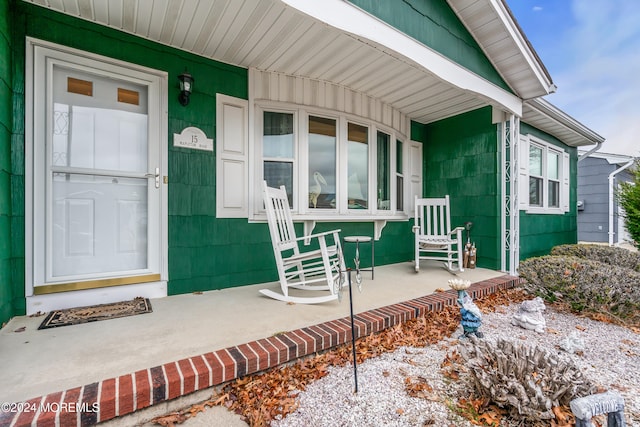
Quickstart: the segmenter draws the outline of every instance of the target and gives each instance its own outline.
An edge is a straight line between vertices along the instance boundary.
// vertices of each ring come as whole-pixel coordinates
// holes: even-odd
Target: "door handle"
[[[150,178],[154,178],[155,180],[155,188],[160,188],[160,176],[159,169],[157,166],[155,169],[155,174],[149,173],[145,174],[145,177]]]

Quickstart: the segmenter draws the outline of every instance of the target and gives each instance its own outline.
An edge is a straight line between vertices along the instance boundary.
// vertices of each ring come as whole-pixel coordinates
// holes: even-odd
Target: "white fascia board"
[[[514,20],[511,14],[508,10],[503,0],[490,0],[490,3],[502,22],[505,29],[516,44],[522,55],[546,92],[547,94],[554,93],[557,88],[551,79],[543,64],[537,55],[532,49],[525,36]]]
[[[280,0],[285,4],[315,19],[346,33],[352,34],[364,42],[368,40],[384,48],[386,53],[412,66],[416,66],[444,81],[463,90],[474,93],[487,100],[493,105],[497,104],[501,106],[507,111],[518,116],[522,116],[522,100],[516,96],[468,70],[387,24],[343,0]]]
[[[619,154],[594,152],[587,157],[598,158],[606,160],[610,164],[624,164],[635,158],[632,156]],[[583,150],[579,150],[579,154],[584,154]]]
[[[534,99],[525,101],[528,106],[537,112],[546,116],[568,129],[589,141],[593,144],[602,143],[606,140],[601,136],[578,121],[550,103],[542,98]]]

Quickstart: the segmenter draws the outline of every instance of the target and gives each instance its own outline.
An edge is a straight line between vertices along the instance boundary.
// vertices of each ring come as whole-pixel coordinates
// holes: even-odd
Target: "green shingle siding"
[[[500,200],[499,187],[500,180],[498,159],[497,128],[491,122],[491,109],[488,107],[426,125],[425,130],[426,136],[423,152],[425,166],[423,184],[424,197],[441,197],[449,193],[451,202],[451,215],[452,227],[461,226],[468,221],[474,222],[470,235],[478,248],[478,266],[495,269],[500,268]]]
[[[449,6],[445,0],[404,0],[398,1],[362,0],[349,0],[353,4],[411,37],[509,92],[510,90],[506,84],[484,54],[482,50]]]
[[[12,216],[11,193],[11,139],[13,124],[13,116],[12,111],[13,107],[12,84],[13,70],[10,16],[11,8],[8,0],[0,0],[0,326],[17,313],[14,304],[14,297],[12,271],[12,254],[11,250],[12,242],[11,230]]]

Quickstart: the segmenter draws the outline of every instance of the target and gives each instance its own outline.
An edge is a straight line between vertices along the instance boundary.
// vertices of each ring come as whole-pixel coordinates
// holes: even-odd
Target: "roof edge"
[[[535,99],[525,100],[524,103],[537,112],[546,116],[557,122],[569,130],[579,135],[584,138],[592,144],[604,143],[605,138],[589,128],[560,109],[549,102],[541,98],[537,98]]]
[[[515,17],[505,0],[490,0],[490,1],[502,21],[521,51],[526,60],[536,75],[548,94],[553,93],[557,90],[557,86],[553,82],[551,75]]]

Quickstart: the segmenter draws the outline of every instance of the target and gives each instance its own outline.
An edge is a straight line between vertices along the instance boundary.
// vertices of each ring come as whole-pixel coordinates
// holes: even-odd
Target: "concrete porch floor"
[[[257,290],[265,288],[279,290],[279,284],[269,283],[194,294],[187,294],[152,300],[153,313],[78,325],[42,330],[37,330],[44,317],[15,317],[0,332],[0,402],[23,402],[29,399],[36,401],[44,396],[123,376],[169,363],[266,338],[282,332],[296,330],[349,316],[348,292],[345,291],[343,300],[317,305],[289,304],[264,297]],[[412,262],[375,267],[375,280],[371,280],[371,272],[363,272],[363,289],[361,294],[354,288],[354,313],[360,313],[430,295],[438,288],[448,289],[447,280],[457,277],[440,267],[440,263],[423,262],[419,274],[414,273]],[[461,273],[456,276],[475,283],[505,275],[500,272],[478,268]],[[9,418],[0,413],[0,427]],[[97,420],[109,420],[102,414]],[[78,425],[85,424],[78,415]],[[9,424],[21,425],[13,419]],[[149,373],[149,383],[154,383]]]

